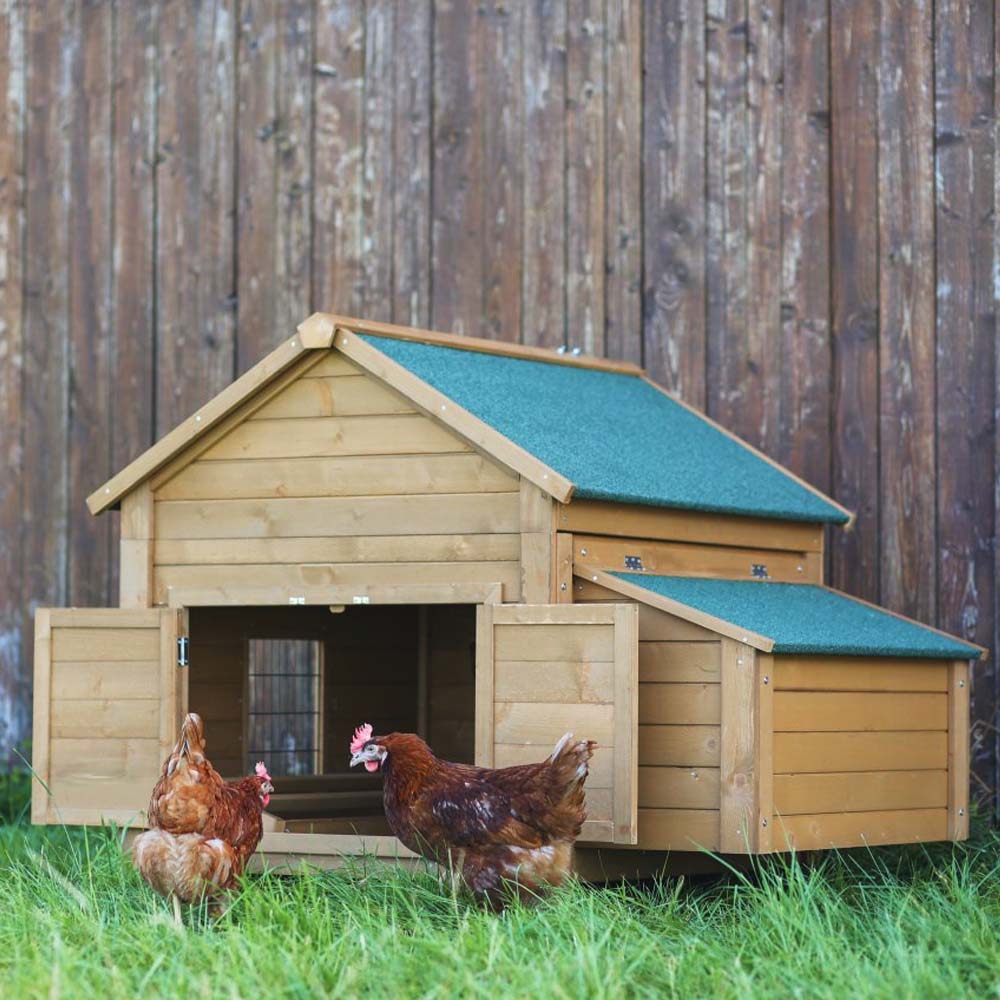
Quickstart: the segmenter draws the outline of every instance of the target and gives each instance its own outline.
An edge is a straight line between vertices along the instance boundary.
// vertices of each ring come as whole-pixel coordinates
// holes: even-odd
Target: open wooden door
[[[144,825],[149,797],[165,757],[177,738],[181,713],[186,707],[186,671],[180,667],[178,639],[184,635],[185,611],[178,609],[156,608],[148,609],[39,609],[36,613],[35,640],[33,766],[37,779],[33,784],[32,821],[36,823],[97,824],[105,820],[132,826]]]
[[[501,767],[543,760],[566,731],[598,743],[586,785],[588,818],[580,840],[597,843],[635,844],[637,839],[638,639],[638,610],[636,604],[497,605],[483,604],[477,612],[476,764],[488,767]]]

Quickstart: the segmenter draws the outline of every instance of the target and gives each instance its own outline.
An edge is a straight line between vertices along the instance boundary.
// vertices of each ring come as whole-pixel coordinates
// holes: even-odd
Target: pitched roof
[[[703,416],[637,374],[554,364],[541,360],[468,351],[453,347],[365,334],[362,339],[452,400],[574,484],[573,497],[617,502],[773,518],[844,523],[851,518],[847,511]]]
[[[817,522],[847,523],[850,512],[644,377],[640,369],[627,362],[559,354],[539,348],[490,342],[318,313],[299,326],[300,331],[97,490],[86,501],[94,514],[116,505],[126,493],[159,470],[210,429],[238,417],[241,406],[282,378],[289,378],[314,350],[339,349],[481,448],[564,502],[571,496],[676,508]]]
[[[639,596],[639,591],[662,601],[659,606],[676,613],[691,610],[732,627],[723,632],[774,653],[965,659],[978,658],[983,648],[820,585],[758,581],[696,578],[613,572],[599,575],[601,583],[627,591],[629,596]],[[707,619],[699,622],[714,627]]]

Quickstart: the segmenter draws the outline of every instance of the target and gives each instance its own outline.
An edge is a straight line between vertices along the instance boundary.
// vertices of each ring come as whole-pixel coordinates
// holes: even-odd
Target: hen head
[[[387,748],[378,742],[378,738],[373,738],[373,729],[371,724],[366,723],[356,728],[354,735],[350,743],[351,758],[350,767],[363,763],[367,771],[372,772],[378,771],[388,752]]]
[[[269,803],[270,796],[274,789],[271,778],[264,763],[258,762],[255,767],[256,776],[259,786],[259,792],[262,808],[266,809]]]

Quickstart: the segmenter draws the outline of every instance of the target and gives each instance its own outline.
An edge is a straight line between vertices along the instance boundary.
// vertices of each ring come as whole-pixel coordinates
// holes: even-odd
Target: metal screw
[[[964,816],[964,812],[965,812],[964,808],[960,808],[958,811],[958,815],[960,816]]]
[[[801,564],[797,566],[797,571],[801,574],[804,570],[804,568]]]
[[[959,680],[959,687],[961,688],[965,686],[965,682],[964,679],[960,679],[962,680]]]
[[[766,828],[768,825],[768,820],[764,817],[761,822],[762,827]]]
[[[763,682],[764,686],[769,684],[769,676],[764,674],[763,678]]]
[[[587,553],[587,549],[585,548],[581,548],[581,555],[586,557]]]
[[[563,582],[560,587],[561,591],[566,591],[567,589],[567,583]]]

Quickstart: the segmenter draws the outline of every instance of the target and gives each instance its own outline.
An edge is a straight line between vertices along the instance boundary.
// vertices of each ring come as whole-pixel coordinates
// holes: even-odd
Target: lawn
[[[300,877],[250,877],[233,907],[217,923],[191,910],[182,929],[173,925],[168,906],[137,879],[111,830],[32,829],[20,819],[22,789],[9,793],[0,783],[0,996],[10,998],[182,996],[210,998],[401,997],[685,997],[826,997],[947,998],[1000,996],[1000,837],[981,823],[973,842],[957,848],[856,851],[828,857],[816,868],[771,860],[749,877],[601,889],[573,885],[537,906],[492,917],[442,888],[430,874],[402,872],[377,864]]]

